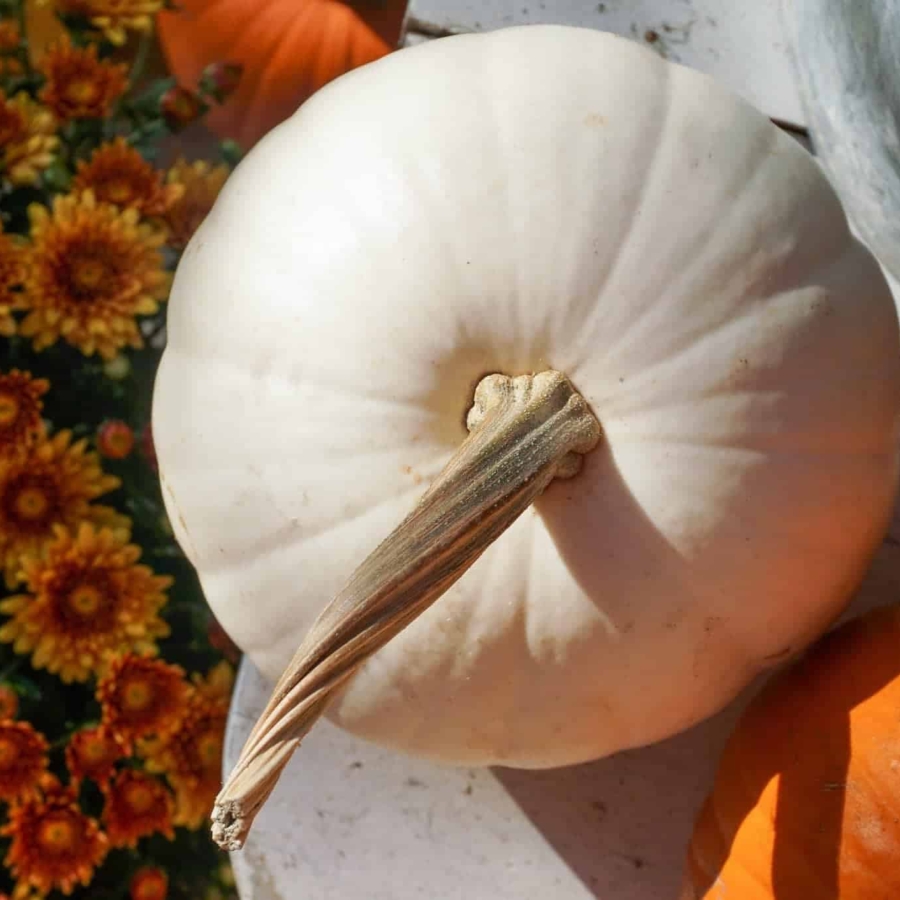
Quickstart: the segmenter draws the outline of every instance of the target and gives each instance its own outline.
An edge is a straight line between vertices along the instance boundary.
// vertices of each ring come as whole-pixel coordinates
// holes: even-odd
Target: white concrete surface
[[[520,24],[553,23],[579,25],[616,33],[646,43],[662,55],[710,74],[772,117],[797,127],[805,126],[805,114],[781,19],[780,0],[595,0],[410,0],[403,38],[407,44],[454,32],[488,30]]]

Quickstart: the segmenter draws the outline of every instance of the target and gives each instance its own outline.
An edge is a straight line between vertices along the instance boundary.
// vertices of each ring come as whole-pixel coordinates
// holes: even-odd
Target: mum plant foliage
[[[239,73],[230,65],[211,66],[194,92],[144,74],[160,0],[0,0],[0,582],[0,898],[84,897],[147,900],[233,896],[226,860],[211,844],[206,823],[220,780],[223,734],[236,654],[204,603],[196,577],[175,543],[161,500],[149,423],[152,381],[165,339],[165,303],[178,257],[228,176],[236,150],[223,144],[220,159],[182,160],[172,137],[232,90]]]

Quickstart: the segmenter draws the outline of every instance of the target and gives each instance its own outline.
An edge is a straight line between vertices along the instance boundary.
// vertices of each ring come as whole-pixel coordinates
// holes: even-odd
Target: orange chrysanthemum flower
[[[130,883],[130,900],[166,900],[168,893],[168,877],[164,870],[155,867],[143,867],[135,873]]]
[[[53,536],[53,527],[60,524],[72,527],[85,520],[114,529],[124,537],[130,528],[129,520],[107,507],[90,504],[92,500],[118,487],[120,483],[118,478],[103,473],[97,453],[87,451],[87,440],[71,442],[71,432],[63,430],[49,438],[41,439],[19,457],[7,459],[0,458],[0,559],[8,587],[13,588],[22,578],[22,562],[27,557],[37,555]]]
[[[183,186],[183,194],[176,200],[162,218],[168,230],[168,243],[175,248],[183,248],[208,214],[229,175],[228,167],[224,165],[212,167],[207,161],[198,161],[191,163],[179,159],[169,170],[166,177],[167,184]]]
[[[97,45],[91,44],[83,48],[74,46],[67,36],[49,47],[38,65],[46,80],[39,97],[62,120],[90,118],[100,119],[108,116],[114,103],[127,89],[127,65],[117,64],[98,59]]]
[[[155,313],[168,291],[170,276],[164,270],[160,249],[165,237],[157,230],[140,222],[137,209],[120,210],[114,205],[97,202],[91,190],[79,194],[55,198],[52,212],[37,203],[30,207],[32,247],[31,264],[21,305],[30,311],[18,329],[22,335],[33,338],[36,351],[52,345],[61,337],[87,355],[97,352],[106,360],[113,360],[124,346],[139,348],[144,345],[134,317]]]
[[[7,801],[19,800],[33,793],[47,769],[48,761],[47,756],[48,744],[44,736],[37,732],[29,723],[6,720],[0,722],[0,799]]]
[[[0,21],[0,75],[8,76],[19,75],[23,73],[23,68],[20,61],[14,55],[18,50],[21,40],[20,30],[16,22],[9,20]]]
[[[184,672],[180,667],[131,654],[127,654],[114,660],[98,685],[97,696],[101,703],[104,723],[117,738],[126,744],[152,734],[165,735],[180,727],[181,721],[186,711],[189,687],[184,678]]]
[[[0,720],[14,719],[17,714],[19,707],[19,701],[18,694],[13,687],[7,684],[0,684]]]
[[[133,207],[146,216],[160,216],[185,192],[182,184],[163,184],[163,173],[145,160],[138,151],[131,147],[120,137],[113,142],[104,144],[95,151],[89,161],[78,162],[76,175],[72,186],[74,191],[92,190],[97,200],[124,208]]]
[[[142,551],[109,529],[96,529],[91,523],[82,523],[75,535],[62,525],[54,528],[55,540],[48,545],[43,556],[28,560],[24,566],[27,594],[20,594],[0,602],[0,611],[12,617],[0,629],[0,641],[12,643],[15,653],[32,653],[32,666],[58,674],[64,682],[84,681],[101,670],[111,655],[126,650],[155,654],[156,640],[169,634],[168,626],[157,613],[168,600],[164,592],[173,582],[169,576],[156,576],[149,567],[136,564]]]
[[[27,93],[21,92],[10,98],[0,89],[0,173],[15,186],[30,185],[36,183],[41,172],[51,164],[59,142],[56,136],[56,121],[51,112],[31,99]]]
[[[14,369],[7,373],[0,375],[0,457],[11,457],[21,454],[45,434],[41,415],[43,404],[41,398],[49,388],[49,380],[35,378],[29,373]]]
[[[101,725],[100,727],[80,730],[73,735],[65,751],[66,763],[74,785],[79,785],[84,778],[90,778],[102,788],[107,785],[115,770],[115,764],[127,754],[127,748],[117,741],[107,727]]]
[[[23,284],[27,273],[25,251],[21,242],[16,238],[3,232],[2,223],[0,223],[0,336],[10,336],[16,332],[16,323],[11,312],[21,303],[19,290]]]
[[[108,841],[95,820],[85,815],[78,805],[73,791],[52,780],[43,787],[42,795],[28,802],[11,808],[8,823],[0,833],[13,838],[5,862],[22,888],[31,887],[42,895],[56,889],[69,895],[78,884],[87,885],[108,851]]]
[[[111,846],[119,848],[125,847],[134,848],[140,839],[160,832],[170,840],[174,839],[173,818],[173,797],[162,781],[146,773],[133,769],[126,769],[119,772],[108,791],[102,817]]]
[[[92,25],[99,29],[110,43],[119,46],[125,43],[128,31],[147,33],[151,31],[155,15],[165,6],[165,0],[56,0],[56,6],[59,11],[67,14],[81,16],[88,19]]]
[[[168,736],[144,742],[139,751],[146,758],[148,770],[165,774],[175,793],[175,824],[193,829],[200,828],[208,818],[221,785],[222,750],[234,670],[226,663],[221,663],[210,672],[207,679],[196,678],[188,699],[187,712],[179,728]]]

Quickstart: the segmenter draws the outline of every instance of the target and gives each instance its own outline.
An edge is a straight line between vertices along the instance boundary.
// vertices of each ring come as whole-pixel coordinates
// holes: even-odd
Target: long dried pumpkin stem
[[[586,403],[563,374],[551,370],[534,376],[488,376],[479,383],[467,422],[470,434],[407,518],[367,558],[315,622],[273,691],[272,697],[247,740],[237,764],[220,793],[213,812],[213,840],[226,850],[241,848],[254,819],[301,740],[324,711],[335,691],[348,681],[361,664],[437,600],[515,520],[555,477],[568,478],[578,473],[583,456],[599,442],[601,427]]]

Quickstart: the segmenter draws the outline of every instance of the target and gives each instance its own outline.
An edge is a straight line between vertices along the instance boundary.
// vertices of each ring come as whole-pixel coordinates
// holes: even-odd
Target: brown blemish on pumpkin
[[[600,127],[606,124],[606,119],[603,115],[596,113],[590,113],[584,117],[584,124],[590,127]]]
[[[414,484],[418,485],[422,483],[425,478],[410,465],[405,465],[401,467],[401,471],[405,474],[411,476]]]

